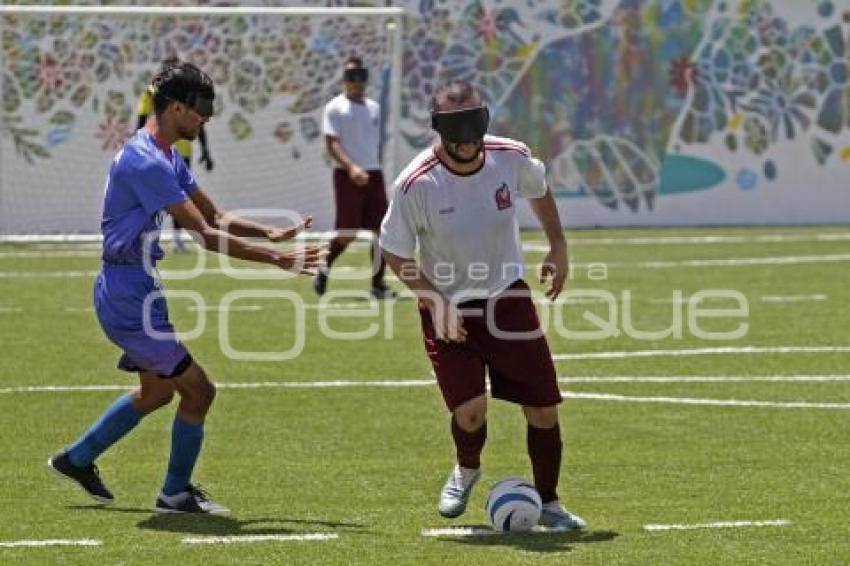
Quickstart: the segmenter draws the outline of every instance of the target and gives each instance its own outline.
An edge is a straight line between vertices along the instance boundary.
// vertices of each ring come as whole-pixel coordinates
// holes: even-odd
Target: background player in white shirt
[[[370,230],[376,235],[372,250],[372,278],[371,295],[378,299],[391,298],[396,295],[384,283],[385,266],[377,245],[377,237],[381,221],[387,209],[387,199],[384,180],[380,165],[380,108],[377,102],[366,97],[368,71],[359,57],[353,56],[346,60],[343,75],[344,92],[331,100],[324,109],[323,126],[327,150],[336,163],[333,175],[336,214],[335,225],[336,234],[330,243],[326,264],[314,278],[314,289],[320,296],[326,291],[330,268],[337,258],[354,238],[358,230]]]
[[[561,292],[568,272],[567,247],[556,206],[545,180],[545,166],[531,156],[524,143],[486,135],[490,115],[477,90],[467,82],[455,81],[438,90],[432,102],[432,127],[441,135],[438,143],[418,156],[396,180],[389,210],[382,223],[380,241],[388,265],[418,297],[425,346],[447,406],[452,413],[451,428],[458,460],[441,492],[438,509],[444,517],[459,517],[465,510],[471,490],[480,476],[480,454],[486,439],[486,400],[485,369],[489,374],[493,397],[521,405],[527,420],[527,442],[535,484],[544,504],[541,525],[566,529],[581,529],[587,523],[561,506],[557,492],[562,450],[557,408],[561,399],[551,354],[540,327],[529,289],[522,279],[523,261],[513,199],[516,194],[526,197],[542,225],[550,245],[541,274],[541,283],[548,282],[547,296],[554,301]],[[415,259],[417,243],[420,262]]]

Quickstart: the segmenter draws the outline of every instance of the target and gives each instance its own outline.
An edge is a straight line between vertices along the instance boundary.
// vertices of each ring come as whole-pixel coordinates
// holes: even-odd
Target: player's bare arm
[[[321,246],[308,246],[288,251],[280,251],[253,244],[229,233],[212,226],[207,222],[204,215],[191,199],[167,208],[168,212],[182,224],[205,249],[240,259],[274,265],[288,271],[308,275],[315,275],[323,254]]]
[[[463,325],[463,317],[456,307],[444,298],[425,277],[420,268],[414,260],[400,257],[383,249],[385,261],[399,278],[429,310],[438,338],[445,341],[456,342],[462,342],[466,340],[467,333]]]
[[[551,189],[547,188],[546,194],[542,198],[528,199],[529,204],[540,222],[550,246],[550,250],[545,257],[541,269],[540,280],[541,284],[548,284],[545,293],[550,300],[555,301],[562,291],[569,272],[569,267],[567,251],[567,244],[557,208]]]
[[[224,210],[219,209],[204,190],[200,187],[189,196],[194,205],[201,213],[207,224],[238,237],[252,237],[265,238],[272,242],[279,242],[293,238],[306,229],[311,228],[313,220],[312,216],[303,216],[296,225],[284,228],[266,225],[243,218]]]
[[[327,151],[333,158],[349,175],[352,181],[359,186],[364,186],[368,184],[369,178],[369,174],[361,167],[355,163],[345,151],[342,145],[339,137],[327,135],[325,136]]]

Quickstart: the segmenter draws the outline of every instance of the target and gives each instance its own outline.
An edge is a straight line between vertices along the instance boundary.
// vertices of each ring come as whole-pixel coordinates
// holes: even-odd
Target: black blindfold
[[[206,96],[202,93],[197,91],[184,91],[178,88],[169,88],[167,87],[158,89],[157,94],[182,103],[203,117],[208,118],[212,116],[213,112],[214,92],[212,97]]]
[[[196,91],[188,93],[184,102],[187,106],[205,118],[211,117],[213,113],[213,103],[214,99],[205,97]]]
[[[486,133],[489,125],[489,109],[485,106],[481,107],[450,112],[432,112],[432,128],[439,133],[443,140],[453,143],[463,143],[480,141]]]
[[[343,77],[344,81],[349,82],[368,82],[368,69],[360,67],[355,68],[351,68],[345,69],[343,73]]]

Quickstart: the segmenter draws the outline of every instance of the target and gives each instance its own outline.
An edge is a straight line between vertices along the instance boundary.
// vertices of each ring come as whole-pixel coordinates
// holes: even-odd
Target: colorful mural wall
[[[437,85],[450,78],[465,78],[481,86],[494,114],[494,133],[523,140],[549,165],[549,180],[570,226],[617,225],[849,222],[850,214],[850,0],[413,0],[397,4],[406,9],[400,126],[390,138],[400,157],[394,171],[432,141],[426,102]],[[387,59],[387,37],[380,21],[354,18],[6,18],[2,18],[2,119],[0,129],[0,232],[45,231],[96,231],[102,171],[135,122],[134,100],[164,56],[174,53],[198,63],[215,78],[221,96],[209,132],[218,167],[212,175],[200,174],[202,183],[233,206],[290,206],[315,213],[324,227],[330,224],[330,180],[318,126],[322,104],[338,90],[339,61],[353,51],[364,55],[371,66],[381,68]],[[29,209],[47,205],[49,213],[43,220],[27,219]],[[386,96],[384,76],[373,83],[372,97]],[[525,209],[523,223],[534,224]]]

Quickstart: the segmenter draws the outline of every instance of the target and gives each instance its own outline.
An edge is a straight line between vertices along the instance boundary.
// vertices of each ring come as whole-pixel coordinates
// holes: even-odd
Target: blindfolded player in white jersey
[[[424,343],[447,407],[452,412],[451,429],[458,458],[440,495],[438,509],[444,517],[459,517],[465,510],[470,493],[480,476],[480,455],[486,439],[486,374],[489,374],[492,396],[521,406],[527,421],[527,442],[535,484],[544,504],[541,525],[565,529],[583,529],[585,521],[563,508],[557,492],[561,464],[562,446],[557,407],[561,400],[551,355],[540,326],[528,287],[523,280],[524,265],[514,202],[516,196],[527,198],[551,245],[540,279],[547,284],[547,296],[554,301],[562,290],[568,271],[566,242],[554,200],[545,180],[545,165],[532,157],[526,145],[510,139],[486,135],[490,116],[477,89],[459,80],[439,89],[432,100],[432,127],[439,135],[439,142],[415,158],[395,181],[390,206],[381,226],[380,242],[388,265],[418,297]]]

